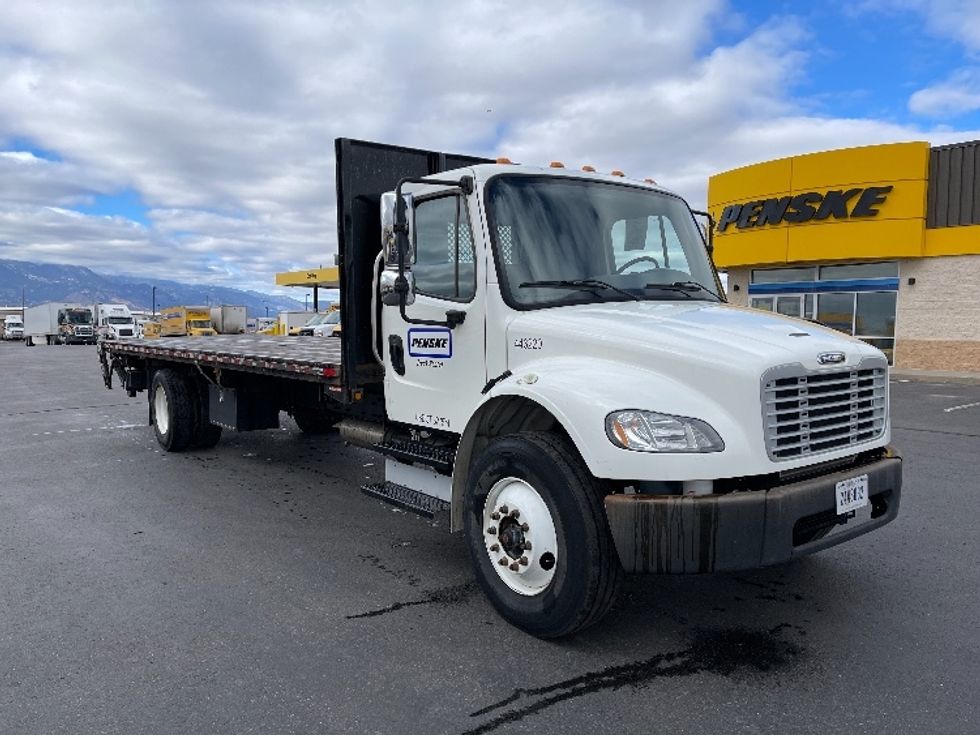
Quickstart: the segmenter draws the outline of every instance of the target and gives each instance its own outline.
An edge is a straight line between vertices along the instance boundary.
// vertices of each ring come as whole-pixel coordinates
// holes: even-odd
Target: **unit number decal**
[[[538,337],[521,337],[514,340],[514,348],[525,350],[543,350],[543,339]]]
[[[442,429],[450,429],[450,422],[449,418],[422,412],[416,413],[416,423]]]

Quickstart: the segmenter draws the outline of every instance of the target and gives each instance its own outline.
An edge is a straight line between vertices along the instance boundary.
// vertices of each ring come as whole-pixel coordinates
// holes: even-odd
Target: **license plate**
[[[836,508],[838,516],[868,505],[868,474],[846,479],[836,483]]]

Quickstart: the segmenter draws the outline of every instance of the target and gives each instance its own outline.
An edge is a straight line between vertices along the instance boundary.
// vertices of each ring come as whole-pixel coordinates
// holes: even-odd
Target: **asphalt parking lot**
[[[750,573],[680,578],[632,577],[614,611],[598,626],[566,642],[539,642],[504,624],[475,589],[463,540],[432,521],[399,511],[358,493],[358,485],[380,477],[383,462],[372,453],[345,446],[336,436],[305,438],[287,418],[279,431],[227,434],[213,451],[162,454],[146,424],[146,401],[103,388],[94,347],[35,347],[0,342],[0,733],[729,733],[976,733],[980,717],[975,685],[980,676],[980,479],[980,385],[893,382],[893,441],[905,457],[905,486],[899,520],[877,532],[795,563]]]

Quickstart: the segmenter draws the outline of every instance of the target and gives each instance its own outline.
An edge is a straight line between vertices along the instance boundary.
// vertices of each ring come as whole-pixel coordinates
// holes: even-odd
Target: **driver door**
[[[481,249],[470,224],[469,198],[456,191],[428,187],[414,194],[411,227],[414,255],[411,271],[414,281],[414,301],[405,306],[408,319],[445,322],[447,311],[462,312],[464,321],[453,328],[440,325],[410,323],[403,320],[398,305],[383,305],[382,310],[382,342],[385,353],[385,397],[387,415],[394,421],[461,434],[481,398],[481,391],[486,383],[485,348],[484,279],[479,271]]]

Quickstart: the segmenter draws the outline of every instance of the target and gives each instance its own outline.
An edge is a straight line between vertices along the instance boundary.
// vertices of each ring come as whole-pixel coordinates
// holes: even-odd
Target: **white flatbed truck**
[[[149,391],[149,420],[161,445],[170,451],[215,445],[223,427],[240,431],[278,427],[281,409],[293,415],[303,432],[337,427],[344,439],[386,455],[386,480],[364,491],[424,515],[447,514],[450,530],[464,532],[482,591],[506,620],[538,637],[566,636],[601,619],[614,601],[623,572],[694,573],[748,569],[788,561],[870,532],[897,517],[902,482],[901,459],[889,445],[888,362],[880,350],[819,325],[725,304],[706,240],[686,202],[655,185],[556,167],[543,169],[346,139],[336,140],[340,285],[344,326],[340,340],[252,335],[101,343],[100,356],[107,388],[116,373],[131,396]]]

